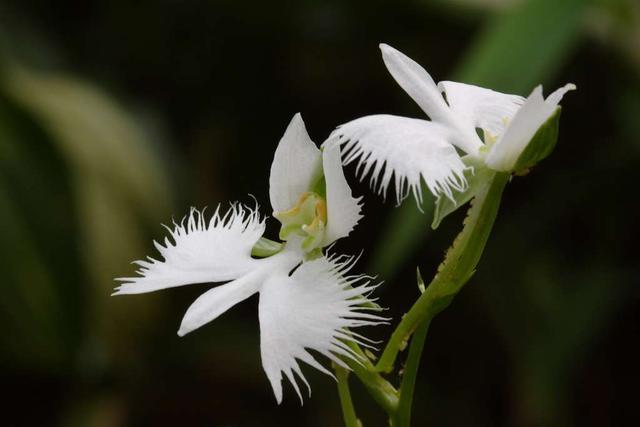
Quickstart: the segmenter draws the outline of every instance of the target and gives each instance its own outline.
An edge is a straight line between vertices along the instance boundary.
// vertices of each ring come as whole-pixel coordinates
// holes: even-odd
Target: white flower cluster
[[[327,256],[323,249],[349,234],[361,218],[361,198],[354,198],[345,178],[342,165],[357,161],[360,179],[370,175],[373,190],[385,195],[393,175],[398,203],[411,193],[422,202],[422,180],[436,197],[443,195],[450,199],[467,188],[465,173],[469,166],[459,154],[458,148],[493,171],[512,171],[518,159],[541,126],[554,114],[563,95],[575,87],[569,83],[544,100],[540,86],[527,98],[455,82],[435,82],[422,67],[398,51],[386,45],[381,45],[384,62],[394,78],[427,114],[430,121],[386,115],[367,116],[339,126],[319,148],[310,139],[300,115],[295,115],[276,149],[269,180],[273,216],[281,222],[280,244],[263,239],[265,220],[256,209],[234,204],[223,214],[219,207],[208,220],[203,212],[193,210],[183,221],[168,228],[170,237],[155,245],[162,258],[139,261],[138,277],[121,278],[114,295],[144,293],[188,284],[226,282],[205,292],[187,310],[178,333],[182,336],[215,319],[233,306],[258,293],[262,364],[278,402],[282,400],[282,374],[286,375],[302,401],[298,380],[310,388],[299,366],[299,360],[327,374],[333,375],[311,355],[313,350],[346,369],[346,361],[360,361],[351,344],[371,347],[371,341],[352,330],[358,327],[385,323],[369,295],[375,288],[369,276],[348,274],[356,260],[347,256]],[[272,249],[257,259],[255,250],[266,240]],[[483,130],[484,138],[479,137],[477,129]]]

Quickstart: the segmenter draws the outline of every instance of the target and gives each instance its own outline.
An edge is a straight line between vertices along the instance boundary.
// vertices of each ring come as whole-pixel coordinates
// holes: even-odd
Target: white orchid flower
[[[204,214],[192,209],[188,218],[168,229],[171,238],[155,245],[164,260],[149,259],[135,262],[140,266],[137,277],[118,279],[122,283],[113,294],[137,294],[190,284],[229,281],[204,292],[187,310],[177,335],[182,336],[215,319],[234,305],[258,293],[262,364],[278,402],[282,400],[282,372],[288,378],[302,401],[295,375],[309,387],[297,361],[302,361],[327,374],[332,374],[313,358],[309,350],[314,350],[340,366],[347,367],[342,358],[359,360],[348,344],[352,342],[368,347],[370,341],[349,329],[357,327],[382,323],[384,319],[367,311],[376,309],[367,297],[374,287],[366,275],[347,275],[354,262],[354,257],[322,255],[321,249],[350,233],[361,217],[360,199],[354,198],[343,174],[339,150],[328,148],[321,152],[309,138],[301,117],[298,113],[290,123],[276,150],[270,174],[270,198],[275,217],[283,223],[280,234],[285,244],[270,243],[276,253],[260,260],[252,257],[268,240],[260,239],[265,230],[265,219],[254,209],[235,204],[224,215],[217,209],[210,220],[206,221]]]
[[[464,191],[468,185],[464,173],[469,167],[457,150],[460,150],[494,171],[512,171],[520,155],[539,129],[555,112],[561,99],[567,91],[575,89],[575,85],[567,84],[544,99],[541,86],[536,87],[527,99],[467,84],[445,81],[436,84],[426,70],[404,54],[385,44],[380,44],[385,65],[395,80],[412,98],[431,119],[425,120],[386,115],[375,115],[363,117],[339,126],[325,145],[343,145],[344,165],[357,161],[357,170],[361,180],[371,173],[371,186],[384,196],[395,173],[395,188],[398,204],[412,192],[418,203],[422,204],[421,178],[436,197],[444,195],[453,200],[453,190]],[[484,133],[484,141],[475,130],[480,128]]]

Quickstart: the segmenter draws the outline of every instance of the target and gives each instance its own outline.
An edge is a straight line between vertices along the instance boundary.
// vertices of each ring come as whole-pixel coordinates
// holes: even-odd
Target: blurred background
[[[421,111],[387,74],[376,45],[384,40],[424,65],[437,80],[453,79],[526,96],[540,82],[548,92],[569,81],[580,89],[566,96],[557,151],[525,177],[516,177],[507,188],[497,223],[477,273],[451,306],[431,324],[418,383],[414,419],[416,426],[605,426],[640,425],[636,403],[640,353],[640,319],[638,190],[640,155],[640,4],[635,0],[518,0],[262,2],[216,1],[3,1],[0,8],[0,265],[2,273],[0,371],[4,391],[3,426],[338,426],[342,422],[334,381],[309,368],[306,372],[314,393],[302,408],[290,387],[278,407],[260,365],[257,298],[250,299],[211,324],[180,340],[176,334],[183,312],[209,285],[195,285],[147,295],[110,298],[114,278],[133,274],[130,261],[155,254],[151,242],[164,236],[160,224],[185,215],[190,206],[209,207],[232,200],[251,202],[254,195],[269,215],[267,176],[275,146],[294,113],[301,111],[313,140],[320,144],[336,125],[366,114],[385,113],[422,117]],[[436,233],[430,231],[432,200],[421,215],[411,200],[398,208],[371,195],[347,170],[356,194],[367,194],[364,221],[336,250],[365,254],[358,268],[386,281],[378,294],[396,321],[416,297],[415,266],[429,279],[461,224],[463,211],[446,219]],[[373,406],[362,388],[352,381],[356,407],[366,426],[386,426],[385,416]],[[379,327],[369,335],[386,338],[392,327]]]

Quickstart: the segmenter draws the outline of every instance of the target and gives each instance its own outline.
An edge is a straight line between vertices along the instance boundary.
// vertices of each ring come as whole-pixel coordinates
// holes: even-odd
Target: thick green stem
[[[349,372],[344,368],[334,364],[334,368],[336,375],[339,396],[342,409],[345,427],[363,427],[356,415],[351,396],[348,381]]]
[[[411,335],[421,323],[428,322],[451,303],[453,298],[473,274],[483,251],[497,214],[503,189],[508,181],[510,175],[506,173],[496,173],[484,188],[480,189],[472,201],[463,229],[453,243],[433,280],[402,320],[393,333],[376,367],[379,372],[390,372],[393,368],[398,352],[404,348]]]
[[[358,346],[353,343],[349,346],[360,356],[360,363],[352,360],[345,360],[358,378],[378,405],[383,408],[388,415],[393,416],[397,410],[399,394],[395,387],[380,375],[376,370],[376,368]]]
[[[408,355],[404,369],[400,390],[400,397],[397,411],[393,419],[393,427],[410,427],[411,421],[411,412],[415,386],[424,345],[429,327],[430,321],[424,321],[416,330],[412,337]]]

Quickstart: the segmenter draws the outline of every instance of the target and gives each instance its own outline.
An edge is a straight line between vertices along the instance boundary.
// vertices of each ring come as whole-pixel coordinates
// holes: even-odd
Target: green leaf
[[[561,113],[561,107],[558,107],[556,111],[538,130],[532,139],[520,155],[516,162],[514,169],[515,173],[520,173],[534,166],[540,161],[547,157],[551,153],[555,147],[557,142],[559,130],[559,120]]]
[[[454,192],[453,196],[453,200],[447,197],[439,197],[436,201],[431,229],[437,229],[443,219],[447,216],[466,204],[469,201],[479,192],[486,183],[490,182],[495,172],[485,166],[483,160],[476,157],[467,155],[462,158],[463,162],[470,168],[465,171],[465,177],[467,181],[467,188],[462,192]]]

